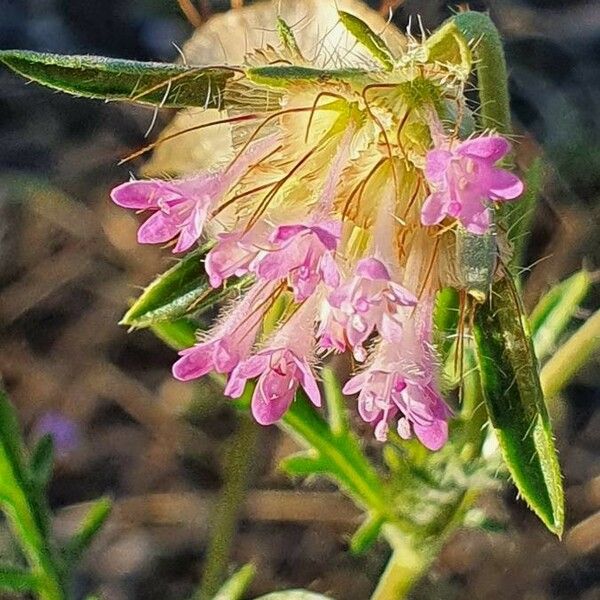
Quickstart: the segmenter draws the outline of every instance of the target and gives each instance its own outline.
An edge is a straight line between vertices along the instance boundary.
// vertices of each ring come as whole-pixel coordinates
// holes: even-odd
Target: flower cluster
[[[217,289],[233,278],[250,275],[254,282],[245,295],[225,308],[214,326],[191,348],[184,350],[172,369],[175,377],[186,382],[212,371],[229,375],[225,394],[238,398],[249,380],[255,381],[251,411],[260,424],[271,424],[282,418],[300,387],[315,406],[322,404],[315,368],[318,356],[349,351],[358,369],[342,390],[348,395],[358,394],[358,412],[365,422],[373,424],[377,440],[386,440],[392,422],[401,438],[417,437],[427,448],[438,450],[447,440],[449,410],[439,391],[439,366],[432,331],[432,313],[437,292],[450,283],[445,266],[452,259],[452,231],[459,227],[476,236],[489,232],[495,203],[518,198],[523,190],[518,177],[495,165],[511,151],[509,141],[495,133],[482,133],[461,141],[455,133],[460,127],[442,121],[443,106],[454,105],[449,114],[460,115],[468,111],[457,82],[437,65],[421,64],[419,69],[399,68],[383,86],[378,73],[359,85],[311,81],[280,91],[278,110],[265,106],[254,127],[231,125],[236,148],[228,163],[183,179],[130,181],[112,191],[113,201],[123,207],[153,212],[138,231],[141,244],[174,241],[174,253],[187,251],[203,236],[215,241],[204,262],[210,284]],[[268,82],[244,82],[245,87],[269,88]],[[410,90],[421,90],[416,101]]]

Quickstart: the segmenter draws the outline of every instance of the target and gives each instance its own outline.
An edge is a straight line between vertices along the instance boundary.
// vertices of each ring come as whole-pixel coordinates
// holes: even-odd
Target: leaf
[[[112,502],[107,498],[102,498],[95,501],[80,525],[77,531],[69,541],[65,548],[65,554],[68,560],[71,564],[75,563],[80,557],[82,553],[86,550],[109,516],[112,510]]]
[[[324,394],[328,410],[328,419],[331,430],[334,435],[341,435],[349,429],[348,414],[344,396],[341,391],[341,386],[333,370],[329,366],[322,369],[322,375]]]
[[[326,471],[326,465],[319,458],[318,453],[309,450],[297,453],[286,457],[280,461],[280,468],[292,477],[307,477],[313,475],[322,473]]]
[[[355,68],[337,69],[320,69],[311,67],[297,66],[268,66],[251,67],[245,72],[248,79],[258,84],[278,88],[287,88],[295,85],[299,82],[312,82],[321,84],[330,81],[360,81],[369,76],[369,71],[362,69]]]
[[[494,428],[505,461],[519,492],[533,510],[550,530],[560,536],[564,525],[564,499],[561,475],[553,440],[551,427],[540,384],[537,362],[527,327],[521,302],[511,281],[506,277],[494,283],[490,298],[476,311],[474,332],[476,343],[476,352],[482,385],[482,392],[491,423]]]
[[[305,446],[318,454],[319,462],[323,465],[322,474],[333,480],[351,496],[357,504],[383,514],[389,521],[394,521],[396,516],[383,483],[375,470],[365,456],[355,435],[350,430],[334,436],[326,421],[315,411],[303,392],[298,391],[294,401],[282,419],[282,427]]]
[[[196,332],[199,326],[193,321],[187,318],[183,318],[176,321],[170,322],[163,322],[154,324],[151,328],[154,334],[167,345],[175,350],[181,350],[193,346],[196,341]]]
[[[236,70],[226,67],[198,67],[165,63],[133,61],[92,56],[71,56],[33,52],[24,50],[2,50],[0,54],[0,62],[24,77],[51,88],[75,95],[106,100],[121,100],[164,107],[191,107],[220,108],[223,102],[223,94],[228,81],[234,76]]]
[[[380,534],[381,529],[385,522],[381,515],[374,514],[369,514],[365,520],[351,538],[350,547],[351,552],[356,555],[363,554],[373,546]]]
[[[0,589],[5,590],[22,593],[27,592],[32,592],[37,590],[39,581],[37,577],[33,574],[16,568],[0,566]]]
[[[542,298],[531,313],[529,321],[533,334],[533,340],[536,354],[539,360],[547,357],[555,348],[558,341],[573,318],[590,289],[592,284],[592,279],[588,271],[582,270],[564,281],[556,285],[546,294]]]
[[[365,22],[353,14],[343,11],[338,10],[338,15],[342,24],[356,39],[361,44],[366,48],[373,58],[374,58],[388,71],[392,70],[395,63],[391,52],[382,38],[375,33]]]
[[[46,434],[39,440],[34,449],[30,461],[30,470],[32,479],[35,485],[41,490],[46,487],[52,475],[54,458],[54,441],[52,435]]]
[[[290,590],[271,593],[254,600],[333,600],[332,598],[323,595],[310,592],[306,590],[297,589],[295,590]]]
[[[20,427],[13,408],[9,401],[5,391],[0,388],[0,443],[7,459],[8,463],[5,467],[12,471],[12,475],[19,484],[23,486],[27,480],[26,473],[27,473],[24,446],[20,434]],[[0,478],[0,490],[4,483],[3,478]]]
[[[253,279],[249,277],[241,278],[226,287],[216,289],[211,286],[203,266],[203,260],[212,245],[207,245],[189,253],[175,265],[157,278],[148,286],[121,320],[121,324],[137,328],[147,327],[160,322],[175,320],[190,313],[201,314],[226,299],[238,294],[245,289]]]
[[[220,589],[214,597],[213,600],[240,600],[256,575],[256,567],[252,564],[246,564],[230,577]]]

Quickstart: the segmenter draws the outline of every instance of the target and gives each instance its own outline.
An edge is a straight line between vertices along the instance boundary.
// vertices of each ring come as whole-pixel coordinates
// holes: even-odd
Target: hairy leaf
[[[506,277],[495,283],[489,300],[479,307],[475,317],[475,329],[476,351],[482,385],[482,391],[491,423],[494,428],[507,466],[520,493],[534,511],[551,531],[561,536],[564,524],[564,500],[561,475],[553,440],[551,427],[540,384],[537,362],[520,300],[511,281]]]
[[[122,319],[121,324],[137,328],[148,327],[157,323],[174,320],[191,313],[199,314],[211,308],[225,299],[240,293],[252,281],[251,277],[242,278],[230,285],[217,289],[211,287],[203,265],[203,260],[212,245],[207,245],[197,250],[192,251],[148,286]]]
[[[23,50],[2,50],[0,54],[0,61],[18,74],[43,85],[75,95],[106,100],[120,100],[165,107],[191,107],[221,108],[226,84],[236,73],[231,67],[198,67],[165,63],[143,62],[92,56],[70,56],[35,52]]]

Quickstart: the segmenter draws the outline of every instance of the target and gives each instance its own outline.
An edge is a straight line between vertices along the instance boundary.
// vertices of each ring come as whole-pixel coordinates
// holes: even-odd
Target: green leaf
[[[7,461],[6,468],[11,470],[13,476],[19,485],[24,486],[27,479],[27,471],[24,447],[20,433],[20,427],[14,410],[5,392],[0,387],[0,445],[4,452]],[[3,478],[0,478],[0,490],[4,485]]]
[[[175,350],[181,350],[193,346],[196,341],[196,333],[198,326],[196,322],[186,318],[182,318],[171,322],[166,321],[159,323],[155,323],[151,328],[154,334],[167,345]]]
[[[230,577],[227,582],[223,585],[214,597],[213,600],[240,600],[256,575],[256,567],[252,564],[246,564]]]
[[[497,436],[504,459],[518,490],[533,510],[550,530],[560,536],[564,525],[564,499],[561,475],[553,440],[551,427],[540,384],[537,361],[533,349],[520,299],[511,280],[507,276],[494,284],[489,300],[479,307],[476,313],[474,331],[476,343],[476,351],[482,386],[482,392],[490,420]]]
[[[558,341],[570,323],[591,288],[592,282],[591,275],[587,271],[582,270],[564,281],[556,285],[546,294],[542,298],[531,313],[529,321],[533,334],[533,340],[536,354],[539,360],[546,358],[555,348]]]
[[[321,84],[330,81],[344,81],[351,82],[356,81],[360,82],[369,76],[369,71],[357,68],[335,69],[320,69],[311,67],[297,66],[268,66],[251,67],[245,72],[248,79],[258,84],[278,88],[287,88],[295,85],[299,82],[312,82]]]
[[[76,532],[66,545],[65,550],[65,555],[69,563],[73,564],[77,561],[90,544],[95,536],[102,527],[112,511],[112,502],[107,498],[102,498],[95,501]]]
[[[212,246],[210,244],[189,253],[185,257],[156,279],[148,286],[121,320],[121,324],[137,328],[147,327],[160,322],[171,321],[192,313],[198,315],[210,309],[227,298],[237,295],[251,283],[252,277],[241,278],[225,287],[214,289],[210,284],[203,265],[203,260]]]
[[[389,72],[393,69],[395,62],[392,54],[382,38],[375,33],[366,23],[356,16],[350,13],[338,10],[338,15],[342,24],[356,39],[359,43],[363,45],[374,58]]]
[[[348,414],[345,399],[341,391],[342,387],[337,379],[334,371],[329,366],[322,369],[322,375],[324,394],[328,410],[328,419],[332,433],[335,435],[342,435],[349,429]]]
[[[165,107],[191,107],[220,108],[223,102],[223,94],[228,81],[234,76],[236,70],[226,67],[197,67],[164,63],[132,61],[92,56],[69,56],[34,52],[23,50],[2,50],[0,54],[0,61],[20,75],[48,87],[79,96],[109,100],[120,100]]]
[[[383,515],[390,521],[394,521],[396,517],[386,490],[378,474],[365,456],[355,435],[350,430],[334,436],[328,424],[314,409],[303,392],[298,392],[294,401],[282,419],[282,427],[301,443],[318,454],[319,462],[323,464],[323,474],[337,483],[357,504]]]
[[[332,598],[319,594],[307,591],[307,590],[296,589],[294,590],[290,590],[272,593],[255,599],[258,600],[333,600]]]
[[[280,461],[280,468],[292,477],[306,477],[317,474],[322,473],[326,470],[326,466],[320,459],[317,452],[309,450],[297,453],[286,457]]]
[[[41,490],[46,487],[52,475],[54,458],[54,441],[51,435],[47,434],[40,439],[33,450],[30,462],[30,470],[32,479],[35,485]]]
[[[0,589],[19,593],[32,592],[37,590],[39,581],[37,577],[31,573],[15,568],[0,566]]]
[[[350,547],[351,552],[356,555],[362,554],[369,550],[377,540],[381,532],[381,529],[385,522],[381,515],[375,514],[369,514],[365,520],[351,538]]]

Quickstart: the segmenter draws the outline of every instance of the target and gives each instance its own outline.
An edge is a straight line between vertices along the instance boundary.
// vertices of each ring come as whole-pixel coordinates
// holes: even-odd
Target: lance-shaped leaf
[[[257,600],[333,600],[331,597],[307,591],[308,590],[295,589],[297,590],[289,590],[271,593],[256,599]]]
[[[353,14],[343,11],[338,11],[338,15],[342,24],[356,39],[359,43],[363,45],[372,56],[388,71],[392,70],[394,66],[394,59],[390,50],[382,38],[378,35],[362,20]]]
[[[80,96],[108,100],[120,100],[165,107],[191,107],[222,108],[223,94],[228,81],[235,76],[236,71],[229,67],[198,67],[165,63],[134,61],[91,56],[70,56],[34,52],[23,50],[2,50],[0,54],[0,62],[22,76],[54,89]]]
[[[208,245],[191,252],[150,284],[123,317],[121,324],[138,328],[147,327],[160,322],[175,320],[191,313],[199,314],[213,307],[218,303],[243,291],[251,281],[251,277],[241,278],[235,282],[219,289],[212,288],[202,262],[212,245]]]
[[[482,391],[491,423],[495,430],[504,459],[519,492],[548,528],[560,536],[564,525],[564,499],[561,476],[548,415],[543,396],[538,373],[538,367],[520,299],[512,282],[507,276],[494,284],[490,298],[477,309],[474,331],[477,349],[477,357],[482,385]]]
[[[554,286],[537,304],[530,317],[530,324],[532,329],[534,345],[538,359],[546,358],[555,348],[558,341],[570,323],[590,289],[592,282],[592,276],[584,270],[573,275],[568,279]]]

